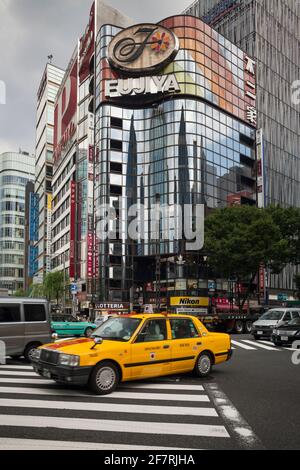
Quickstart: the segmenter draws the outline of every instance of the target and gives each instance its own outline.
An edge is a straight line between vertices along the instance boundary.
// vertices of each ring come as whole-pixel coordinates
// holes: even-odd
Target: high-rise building
[[[108,22],[116,22],[120,26],[128,26],[132,21],[114,9],[107,6],[100,1],[96,0],[92,5],[87,26],[74,50],[60,86],[55,103],[54,124],[54,161],[52,186],[53,190],[52,217],[52,269],[59,271],[64,269],[71,280],[76,281],[78,288],[77,298],[81,303],[81,309],[88,308],[91,299],[93,288],[92,282],[95,277],[94,248],[94,212],[93,208],[94,184],[94,113],[95,37],[102,24]]]
[[[24,289],[24,263],[25,241],[25,190],[26,186],[29,181],[34,181],[34,156],[28,153],[20,151],[19,153],[15,152],[8,152],[0,155],[0,288],[7,289],[9,294],[13,294],[18,289]]]
[[[40,84],[37,95],[36,135],[35,162],[35,193],[38,195],[39,201],[38,239],[36,243],[37,263],[37,270],[34,276],[34,282],[38,283],[42,283],[45,274],[51,270],[51,212],[52,190],[53,164],[54,115],[54,104],[58,90],[65,72],[51,63],[47,63]]]
[[[200,18],[251,56],[256,61],[256,97],[257,127],[260,132],[263,168],[263,179],[261,203],[266,205],[271,204],[279,204],[284,207],[293,206],[300,207],[300,106],[292,97],[292,87],[294,82],[300,79],[300,1],[290,0],[198,0],[184,11]],[[276,289],[293,289],[293,269],[288,269],[280,276],[272,276],[271,286]]]
[[[96,39],[95,188],[95,209],[99,259],[99,276],[97,296],[101,301],[154,304],[180,311],[207,312],[208,302],[208,268],[200,246],[192,248],[188,242],[186,234],[178,233],[179,227],[189,215],[184,212],[184,204],[192,207],[187,224],[190,229],[203,224],[203,218],[197,211],[197,205],[206,214],[219,207],[227,207],[229,198],[237,198],[241,203],[256,204],[256,130],[254,90],[255,78],[254,61],[238,47],[196,17],[180,15],[168,18],[156,24],[144,24],[122,29],[110,24],[102,26]],[[103,236],[107,204],[112,210],[111,218],[106,228],[109,237]],[[152,209],[170,207],[170,213],[164,213],[155,220]],[[219,291],[227,290],[224,282],[216,284]],[[129,230],[135,226],[135,238]]]

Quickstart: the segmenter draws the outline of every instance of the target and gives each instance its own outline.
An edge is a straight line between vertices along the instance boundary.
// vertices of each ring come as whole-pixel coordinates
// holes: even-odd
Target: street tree
[[[44,298],[45,296],[43,284],[37,283],[35,284],[31,284],[30,289],[30,297],[37,298]]]
[[[269,269],[274,273],[279,274],[289,260],[289,240],[283,237],[282,232],[274,220],[271,213],[263,209],[259,209],[254,206],[239,206],[216,210],[207,217],[205,223],[205,250],[208,255],[208,262],[216,277],[235,280],[237,287],[245,283],[248,289],[236,293],[237,304],[241,310],[250,294],[252,285],[261,265]]]
[[[51,272],[46,275],[44,280],[43,285],[44,292],[46,297],[49,301],[55,299],[57,304],[59,303],[59,299],[61,299],[64,291],[64,275],[62,271],[57,271],[59,272]]]

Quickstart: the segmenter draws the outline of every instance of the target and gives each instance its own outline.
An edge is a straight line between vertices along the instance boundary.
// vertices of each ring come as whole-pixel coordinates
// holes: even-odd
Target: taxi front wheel
[[[104,361],[93,368],[89,381],[89,388],[95,393],[99,395],[104,395],[109,394],[114,391],[119,381],[119,373],[116,366],[112,362],[108,361]]]
[[[213,361],[211,354],[207,352],[203,352],[203,353],[199,355],[196,362],[194,372],[195,370],[196,375],[200,377],[207,377],[210,373],[212,369]]]

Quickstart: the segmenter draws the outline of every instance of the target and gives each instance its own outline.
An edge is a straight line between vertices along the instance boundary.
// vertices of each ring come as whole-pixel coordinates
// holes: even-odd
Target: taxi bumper
[[[85,367],[81,366],[77,367],[63,366],[53,365],[39,361],[32,361],[33,370],[42,377],[52,379],[58,382],[67,384],[82,385],[86,385],[88,381],[92,368],[91,366]]]

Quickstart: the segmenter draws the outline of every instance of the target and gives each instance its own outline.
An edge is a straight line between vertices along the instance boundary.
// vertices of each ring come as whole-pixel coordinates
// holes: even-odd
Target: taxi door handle
[[[167,349],[170,348],[170,345],[165,345],[164,344],[163,349]]]
[[[202,345],[202,342],[197,342],[197,345]]]

